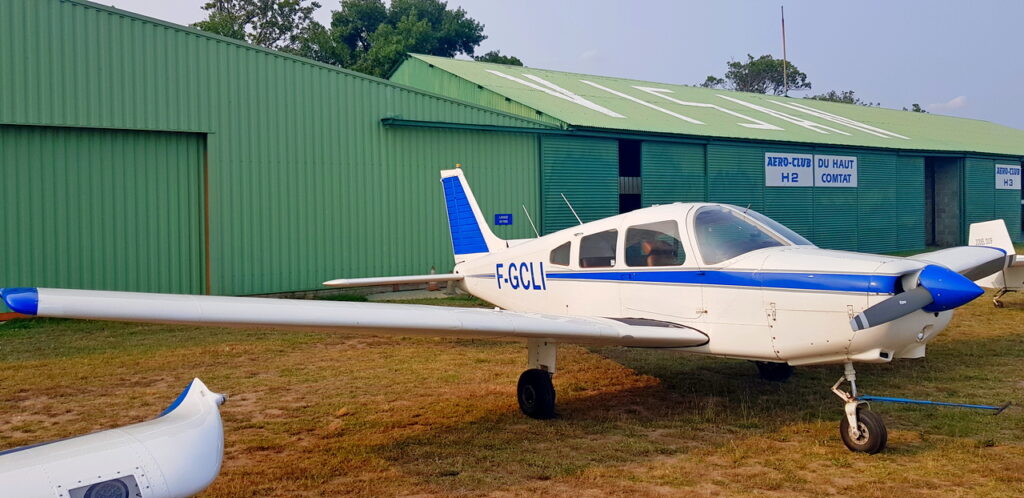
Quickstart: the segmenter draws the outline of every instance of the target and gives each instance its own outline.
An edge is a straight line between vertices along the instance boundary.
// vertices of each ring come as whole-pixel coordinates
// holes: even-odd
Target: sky
[[[782,56],[780,6],[785,6],[787,57],[814,84],[810,92],[791,92],[790,96],[804,96],[834,90],[854,90],[858,98],[896,109],[919,103],[930,112],[990,121],[1024,130],[1024,0],[925,0],[836,2],[815,0],[764,1],[760,0],[674,1],[666,0],[513,0],[448,0],[449,7],[463,7],[469,16],[484,24],[487,38],[477,50],[478,55],[494,49],[520,58],[530,67],[680,84],[698,84],[711,74],[722,76],[729,60],[746,60],[746,54]],[[118,8],[185,25],[205,17],[201,0],[99,0]],[[320,23],[330,24],[330,11],[340,9],[339,0],[319,0],[324,6],[315,14]]]

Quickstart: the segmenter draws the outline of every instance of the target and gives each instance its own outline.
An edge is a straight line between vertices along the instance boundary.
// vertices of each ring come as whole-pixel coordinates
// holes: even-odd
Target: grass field
[[[18,320],[0,326],[0,449],[143,421],[158,414],[195,375],[231,399],[222,407],[226,436],[224,468],[206,496],[479,495],[512,496],[526,495],[623,496],[702,494],[969,496],[1024,495],[1024,409],[1013,407],[1000,416],[960,409],[875,404],[891,430],[889,451],[873,456],[851,453],[841,444],[837,428],[842,406],[828,388],[841,373],[839,366],[802,368],[785,384],[759,381],[750,363],[613,347],[561,346],[556,384],[560,418],[541,422],[520,416],[514,398],[516,380],[526,361],[522,343],[435,339],[411,339],[54,320]],[[930,346],[927,358],[858,368],[859,387],[865,393],[980,403],[1024,402],[1024,297],[1011,293],[1005,309],[996,310],[986,296],[959,310],[952,325]],[[470,298],[452,298],[445,305],[485,306]]]

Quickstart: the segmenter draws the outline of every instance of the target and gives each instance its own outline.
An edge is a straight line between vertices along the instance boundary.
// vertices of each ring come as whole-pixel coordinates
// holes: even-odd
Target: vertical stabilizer
[[[989,221],[976,223],[971,223],[969,231],[969,245],[974,246],[985,246],[998,248],[1003,250],[1008,254],[1014,254],[1015,250],[1004,220],[998,219]]]
[[[477,256],[508,247],[506,242],[494,235],[484,218],[477,202],[470,188],[462,169],[441,170],[441,180],[443,187],[455,261],[459,263],[472,259]]]
[[[1009,256],[1008,263],[1013,264],[1015,250],[1004,220],[999,219],[971,224],[969,231],[969,246],[984,246],[1002,249]],[[1006,287],[1006,269],[976,281],[978,285],[985,287],[999,289]]]

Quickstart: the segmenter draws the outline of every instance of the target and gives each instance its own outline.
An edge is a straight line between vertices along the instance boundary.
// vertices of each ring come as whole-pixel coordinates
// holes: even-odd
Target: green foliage
[[[312,20],[312,13],[321,6],[318,2],[303,0],[209,0],[201,7],[209,13],[207,19],[194,23],[192,26],[202,30],[269,48],[286,51],[296,51],[308,36],[321,25]]]
[[[903,107],[902,110],[906,111],[922,113],[928,113],[928,111],[927,111],[921,107],[918,103],[913,103],[911,107],[912,108]]]
[[[756,59],[749,53],[747,62],[731,61],[727,63],[728,69],[723,78],[709,76],[700,86],[711,88],[722,88],[739,91],[766,94],[783,95],[786,91],[784,79],[788,80],[788,90],[805,90],[811,88],[811,84],[807,79],[807,75],[791,63],[785,63],[785,79],[784,75],[784,61],[775,59],[770,55],[763,55]]]
[[[197,28],[207,31],[369,74],[383,77],[410,52],[449,57],[464,54],[472,56],[475,50],[486,37],[483,33],[484,26],[468,16],[463,8],[449,9],[446,0],[392,0],[388,5],[382,0],[341,0],[340,10],[332,11],[331,25],[326,27],[314,21],[311,14],[321,5],[313,0],[210,0],[202,7],[209,12],[207,19],[193,24]],[[522,65],[520,59],[493,51],[476,59],[505,64]]]
[[[518,58],[514,56],[502,55],[498,49],[493,51],[490,51],[481,56],[475,56],[474,60],[481,62],[485,62],[517,66],[523,66],[523,62]]]
[[[881,103],[865,101],[855,96],[854,90],[838,91],[832,90],[822,94],[806,97],[810,99],[826,101],[867,106],[872,107],[879,107]]]
[[[384,76],[410,52],[450,57],[460,54],[472,55],[475,49],[486,37],[483,33],[484,26],[468,16],[463,8],[449,9],[446,2],[439,0],[394,0],[388,6],[381,0],[342,0],[341,10],[333,11],[329,42],[320,51],[326,58],[310,55],[324,62],[341,65],[371,75]]]

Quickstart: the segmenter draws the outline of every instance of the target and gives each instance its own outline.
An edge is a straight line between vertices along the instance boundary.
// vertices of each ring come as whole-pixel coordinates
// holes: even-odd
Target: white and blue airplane
[[[857,395],[854,363],[882,363],[925,356],[926,344],[949,324],[953,310],[984,293],[973,281],[1005,269],[1008,260],[1006,250],[989,247],[957,247],[906,258],[821,249],[786,227],[753,210],[717,203],[678,203],[645,208],[526,240],[500,240],[489,228],[461,169],[441,171],[456,266],[451,274],[331,280],[324,285],[339,287],[454,281],[465,291],[497,306],[493,309],[457,309],[417,305],[157,294],[40,288],[10,288],[0,291],[10,309],[34,316],[284,329],[331,330],[347,333],[526,339],[528,369],[518,378],[518,401],[523,414],[543,420],[555,416],[554,372],[558,343],[604,344],[661,349],[755,361],[763,377],[784,381],[797,365],[844,364],[844,373],[832,388],[846,406],[840,425],[841,440],[853,451],[876,453],[886,447],[887,433],[883,420],[866,406],[871,397]],[[850,392],[840,389],[844,382],[850,383]]]

